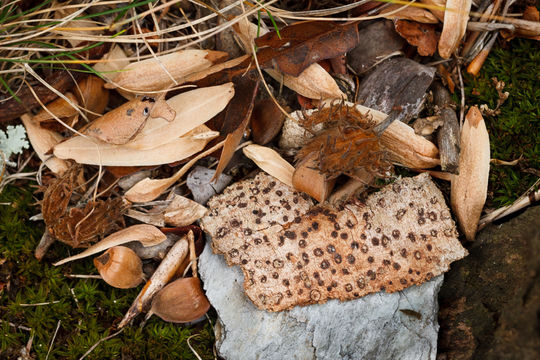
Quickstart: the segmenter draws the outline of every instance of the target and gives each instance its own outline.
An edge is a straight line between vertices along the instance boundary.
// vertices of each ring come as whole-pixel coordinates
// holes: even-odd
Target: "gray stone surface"
[[[215,173],[215,170],[206,168],[201,166],[196,166],[188,175],[186,183],[192,194],[195,201],[203,205],[213,196],[219,193],[231,182],[232,178],[231,176],[225,174],[221,174],[217,181],[213,182],[211,181]]]
[[[412,286],[401,292],[393,293],[375,293],[356,300],[341,303],[336,299],[323,304],[304,307],[296,307],[289,311],[274,313],[258,310],[245,295],[243,288],[243,276],[239,267],[228,267],[222,255],[214,255],[208,242],[199,262],[201,276],[207,296],[219,315],[216,332],[218,354],[227,360],[242,359],[389,359],[435,359],[437,348],[437,314],[438,310],[437,295],[443,280],[443,275],[419,286]]]

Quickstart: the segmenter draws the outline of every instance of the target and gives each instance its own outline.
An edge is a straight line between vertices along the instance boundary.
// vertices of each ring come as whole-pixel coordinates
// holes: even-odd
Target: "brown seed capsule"
[[[125,289],[135,287],[141,283],[143,279],[142,262],[135,252],[129,248],[122,246],[116,246],[109,249],[100,256],[94,259],[94,263],[104,281],[114,287]]]
[[[165,321],[177,323],[183,323],[193,321],[203,316],[210,309],[210,304],[203,291],[201,285],[199,278],[193,277],[181,278],[174,281],[162,289],[154,298],[150,312],[157,315]]]

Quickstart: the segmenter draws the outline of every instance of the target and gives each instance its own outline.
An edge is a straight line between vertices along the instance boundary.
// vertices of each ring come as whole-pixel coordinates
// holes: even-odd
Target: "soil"
[[[517,359],[524,360],[540,359],[540,206],[536,206],[501,225],[492,225],[479,233],[475,241],[468,248],[471,255],[453,265],[451,271],[447,273],[439,295],[440,310],[439,315],[440,330],[439,339],[438,360],[495,359]]]

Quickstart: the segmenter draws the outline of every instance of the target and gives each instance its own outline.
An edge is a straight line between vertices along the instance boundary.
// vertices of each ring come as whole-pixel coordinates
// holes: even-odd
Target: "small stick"
[[[27,327],[22,325],[17,325],[13,323],[4,321],[0,319],[0,323],[6,323],[10,326],[21,330],[28,331],[32,331],[32,328]]]
[[[188,234],[189,247],[190,253],[190,258],[192,273],[192,277],[197,277],[197,257],[195,247],[195,243],[193,233],[191,230]]]
[[[49,347],[45,360],[47,360],[48,359],[54,343],[56,337],[61,323],[61,320],[58,320],[58,321],[53,337],[49,346]]]
[[[177,271],[188,252],[188,242],[184,236],[181,239],[177,241],[169,251],[156,270],[139,294],[118,326],[121,329],[129,323],[150,304],[155,294],[165,286]],[[191,236],[194,236],[190,230]]]
[[[437,142],[439,149],[442,170],[457,174],[459,170],[459,156],[460,136],[459,125],[455,111],[452,106],[453,104],[450,94],[440,83],[436,83],[433,88],[434,97],[434,101],[440,110],[440,116],[443,121],[443,126],[437,131]]]
[[[120,334],[123,330],[123,329],[120,330],[106,337],[102,338],[95,343],[95,344],[90,347],[88,351],[79,358],[79,360],[81,360],[85,358],[87,356],[98,346],[103,342],[108,340]]]
[[[498,33],[494,33],[488,42],[482,50],[474,58],[469,64],[466,71],[474,76],[477,76],[492,48],[495,43],[496,39],[497,39]]]
[[[57,301],[46,302],[30,304],[18,304],[19,306],[24,307],[42,306],[54,304],[59,303],[61,302],[59,300],[55,300]]]
[[[37,260],[42,260],[49,248],[55,241],[56,239],[52,236],[50,234],[47,228],[45,230],[40,241],[35,250],[34,255]]]
[[[64,274],[65,277],[72,278],[90,279],[101,279],[103,278],[99,275],[94,275],[76,274]]]
[[[529,196],[522,196],[516,200],[513,204],[500,208],[486,215],[480,219],[479,224],[479,229],[483,228],[489,224],[504,217],[512,214],[536,202],[540,201],[540,190],[529,193]]]

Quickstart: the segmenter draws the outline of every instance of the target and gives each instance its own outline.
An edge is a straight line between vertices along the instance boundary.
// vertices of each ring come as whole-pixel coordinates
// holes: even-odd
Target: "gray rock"
[[[227,267],[223,256],[213,254],[209,242],[199,260],[200,271],[207,297],[217,311],[219,317],[216,326],[216,345],[219,355],[227,359],[383,359],[435,359],[437,347],[437,314],[438,310],[437,295],[443,280],[443,275],[419,286],[412,286],[401,292],[372,294],[352,301],[342,302],[332,300],[324,304],[304,307],[296,307],[289,311],[274,313],[258,310],[245,295],[243,288],[243,276],[239,267]]]
[[[193,194],[194,201],[204,205],[211,197],[219,193],[232,181],[232,177],[222,173],[219,178],[214,182],[211,181],[215,173],[215,170],[206,168],[201,166],[196,166],[188,175],[186,182],[187,186]]]

